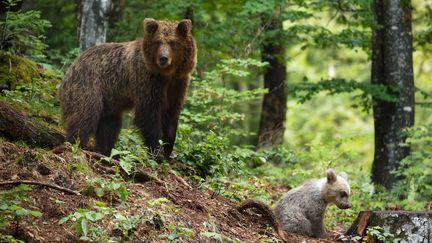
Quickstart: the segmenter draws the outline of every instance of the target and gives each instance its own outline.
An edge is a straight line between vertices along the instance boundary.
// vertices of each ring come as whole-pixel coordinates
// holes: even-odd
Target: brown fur
[[[192,26],[190,20],[183,20],[179,22],[158,21],[151,19],[144,19],[145,34],[143,39],[124,43],[107,43],[90,48],[81,54],[71,66],[66,74],[60,87],[60,99],[63,119],[65,120],[68,141],[75,142],[79,138],[81,146],[85,147],[91,135],[95,135],[96,145],[95,150],[108,156],[117,139],[121,126],[121,120],[122,112],[133,108],[135,113],[134,123],[138,127],[151,153],[168,158],[173,150],[180,111],[184,101],[191,74],[196,64],[196,48],[195,41],[191,33]],[[163,149],[160,147],[159,140],[164,142]],[[158,152],[163,150],[163,154]]]
[[[348,176],[345,172],[341,172],[338,176],[333,169],[329,169],[326,174],[326,178],[322,178],[317,180],[310,180],[298,187],[292,189],[285,194],[278,202],[274,214],[270,208],[263,203],[251,200],[247,200],[240,205],[238,209],[241,211],[247,208],[256,208],[264,215],[269,218],[275,230],[282,239],[286,240],[286,233],[295,233],[318,238],[326,238],[328,234],[325,229],[323,219],[328,204],[333,204],[342,209],[346,209],[351,207],[349,200],[350,190],[348,182]]]

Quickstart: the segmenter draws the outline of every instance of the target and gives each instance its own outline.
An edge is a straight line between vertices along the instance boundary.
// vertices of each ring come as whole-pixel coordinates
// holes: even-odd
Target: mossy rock
[[[36,79],[40,79],[41,77],[38,71],[36,63],[28,59],[21,57],[16,56],[0,51],[0,85],[7,85],[10,89],[14,89],[18,86],[30,83]]]

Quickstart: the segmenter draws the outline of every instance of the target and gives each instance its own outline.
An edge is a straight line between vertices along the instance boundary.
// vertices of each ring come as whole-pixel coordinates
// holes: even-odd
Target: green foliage
[[[398,238],[394,238],[396,237],[392,234],[385,231],[382,227],[378,226],[373,226],[375,227],[368,227],[367,230],[367,235],[382,242],[388,243],[393,242],[393,243],[402,242],[402,240]]]
[[[141,164],[147,167],[156,168],[157,162],[147,153],[147,148],[143,146],[143,142],[141,137],[139,133],[135,130],[131,129],[122,129],[121,133],[115,147],[111,152],[111,157],[119,157],[121,168],[129,175],[136,171],[135,170],[137,164]]]
[[[16,238],[10,235],[4,235],[0,233],[0,242],[11,243],[25,243],[25,241],[14,239]]]
[[[127,201],[128,192],[126,188],[115,176],[111,176],[108,180],[101,177],[91,178],[87,186],[84,190],[84,193],[88,195],[94,195],[100,198],[107,197],[112,204],[113,200],[118,200],[123,203]]]
[[[98,202],[94,205],[93,210],[81,208],[77,209],[77,211],[59,220],[59,224],[61,225],[69,221],[74,221],[73,225],[75,229],[77,234],[80,236],[80,240],[87,241],[91,241],[96,240],[100,237],[105,235],[106,233],[102,227],[96,226],[96,223],[104,218],[109,212],[109,208],[105,207],[104,203]]]
[[[44,35],[45,29],[51,26],[50,22],[42,19],[39,11],[13,12],[9,11],[11,7],[15,6],[19,0],[5,0],[7,11],[5,17],[0,20],[0,49],[18,55],[25,55],[39,58],[43,57],[42,51],[47,47],[43,41],[45,37]]]
[[[115,226],[114,225],[114,230],[119,230],[122,232],[122,236],[124,240],[130,239],[128,238],[134,235],[131,234],[138,224],[142,221],[142,217],[140,215],[136,215],[128,217],[123,215],[119,213],[113,214],[114,218]]]
[[[18,107],[28,111],[29,115],[45,119],[41,119],[41,121],[49,124],[56,123],[60,114],[59,102],[56,96],[60,79],[59,73],[55,70],[49,69],[42,69],[35,63],[26,58],[16,56],[0,51],[0,84],[8,84],[11,88],[11,90],[4,90],[0,96],[0,100],[13,105],[14,107]]]
[[[223,176],[231,172],[237,172],[242,165],[242,155],[235,152],[240,146],[233,146],[230,139],[234,136],[244,136],[249,134],[235,126],[243,120],[245,115],[235,111],[236,105],[248,102],[256,98],[266,91],[261,89],[242,91],[226,88],[224,80],[233,77],[244,78],[250,74],[247,68],[254,67],[262,67],[264,64],[258,61],[250,59],[232,59],[222,61],[217,65],[215,70],[205,73],[203,80],[194,80],[189,101],[182,113],[181,118],[176,147],[178,152],[177,157],[180,160],[191,165],[201,177],[214,176]]]
[[[215,232],[205,231],[207,232],[202,232],[201,235],[207,238],[217,240],[219,242],[223,242],[224,236],[220,234]]]
[[[422,201],[426,201],[432,199],[432,124],[413,128],[407,131],[408,135],[407,144],[411,146],[412,148],[411,154],[401,162],[400,166],[395,174],[403,178],[392,191],[397,195],[401,195],[405,196],[408,202],[407,204],[414,204]]]
[[[193,229],[186,227],[182,224],[174,225],[175,224],[170,224],[168,225],[168,229],[171,233],[169,235],[165,235],[166,238],[171,242],[176,242],[176,240],[181,240],[192,241],[194,234]]]
[[[39,217],[43,214],[36,210],[29,209],[24,207],[22,203],[29,203],[30,201],[27,195],[27,193],[32,190],[29,186],[25,185],[20,185],[9,190],[0,192],[0,228],[6,228],[10,223],[10,221],[14,221],[18,225],[23,219],[35,217]]]
[[[372,107],[372,98],[389,102],[396,102],[397,98],[395,95],[400,89],[396,87],[389,87],[379,84],[379,85],[367,83],[362,83],[352,80],[338,79],[322,80],[315,83],[309,82],[306,76],[301,83],[294,85],[289,92],[302,103],[303,103],[313,98],[312,97],[320,92],[325,91],[332,95],[343,93],[352,93],[356,91],[361,91],[361,93],[354,96],[354,99],[358,99],[359,103],[352,104],[353,107],[361,107],[365,111],[369,111]]]
[[[170,202],[170,200],[164,197],[160,197],[162,198],[157,198],[147,201],[147,204],[149,208],[153,208],[166,204]]]

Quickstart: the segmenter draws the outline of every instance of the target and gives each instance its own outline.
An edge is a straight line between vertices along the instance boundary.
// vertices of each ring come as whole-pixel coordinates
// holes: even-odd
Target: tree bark
[[[373,6],[377,22],[380,26],[373,29],[372,46],[372,83],[377,84],[384,85],[394,90],[393,95],[398,98],[396,102],[385,102],[374,96],[374,107],[373,107],[375,131],[375,150],[374,159],[372,167],[372,181],[383,186],[390,189],[400,179],[391,172],[399,167],[400,161],[410,154],[410,147],[400,145],[406,140],[403,134],[403,130],[414,125],[414,91],[412,49],[411,11],[409,1],[395,0],[373,0]]]
[[[268,62],[269,65],[264,75],[264,87],[268,89],[268,93],[264,95],[258,135],[257,149],[259,149],[272,147],[271,146],[283,143],[283,136],[285,131],[286,111],[287,98],[286,81],[287,72],[284,58],[285,52],[285,48],[281,41],[274,38],[273,40],[267,41],[262,50],[262,61]],[[279,16],[269,22],[267,27],[267,31],[282,31],[282,21]]]
[[[113,0],[82,0],[78,2],[78,17],[77,15],[80,50],[83,51],[91,47],[106,42],[106,34],[108,26],[109,15],[114,7]]]
[[[55,130],[50,128],[30,119],[15,111],[9,106],[2,102],[0,102],[0,136],[12,140],[19,140],[24,141],[28,144],[32,146],[53,148],[54,147],[61,144],[66,140],[63,134]]]
[[[432,212],[418,212],[396,211],[361,211],[354,223],[346,233],[346,235],[352,236],[357,235],[362,237],[367,236],[367,231],[372,227],[379,226],[384,232],[381,233],[392,233],[394,238],[398,238],[407,242],[429,242],[432,238]],[[381,242],[371,236],[368,236],[372,238],[366,242]]]

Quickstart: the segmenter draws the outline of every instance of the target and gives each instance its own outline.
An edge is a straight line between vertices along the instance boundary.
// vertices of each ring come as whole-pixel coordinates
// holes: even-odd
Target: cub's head
[[[351,204],[349,200],[350,194],[350,187],[348,183],[348,176],[346,172],[341,172],[337,175],[333,169],[328,169],[326,173],[326,182],[322,192],[323,197],[326,203],[334,203],[338,208],[343,209],[347,209],[351,207]]]
[[[158,21],[147,17],[144,21],[144,33],[143,48],[144,60],[147,67],[151,72],[159,73],[165,75],[171,75],[175,73],[188,74],[192,72],[196,64],[196,48],[195,41],[192,35],[192,24],[190,20],[186,19],[178,22],[164,21]]]

